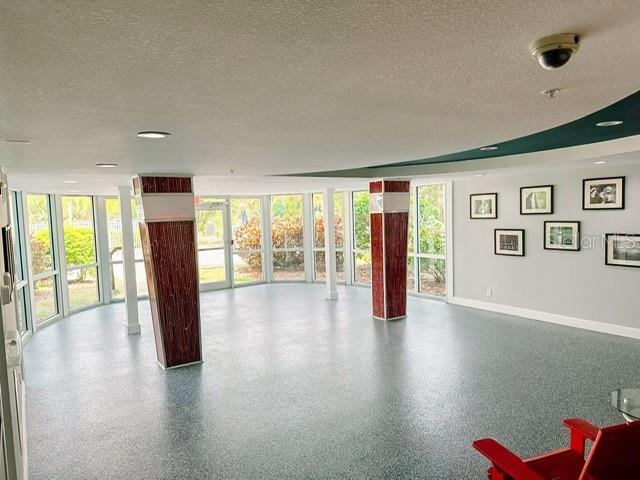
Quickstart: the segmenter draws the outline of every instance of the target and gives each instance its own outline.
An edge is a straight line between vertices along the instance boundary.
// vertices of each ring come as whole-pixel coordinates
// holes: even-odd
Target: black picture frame
[[[470,194],[469,199],[469,217],[474,220],[478,219],[483,220],[490,220],[498,218],[498,192],[490,192],[488,193],[478,193]],[[493,216],[474,216],[473,205],[473,199],[478,196],[493,196],[494,207]]]
[[[554,185],[536,185],[532,186],[526,186],[520,187],[520,215],[549,215],[554,213]],[[550,191],[550,200],[549,198],[550,206],[549,211],[539,212],[527,212],[523,211],[523,191],[533,189],[547,189],[547,187]]]
[[[591,178],[583,179],[582,184],[582,210],[589,210],[593,211],[604,210],[621,210],[625,209],[626,185],[626,176],[616,176],[618,177],[613,177]],[[586,198],[586,193],[587,183],[598,181],[620,181],[621,185],[621,197],[620,206],[606,207],[595,207],[587,205]]]
[[[494,231],[494,255],[517,257],[525,257],[525,229],[500,228],[496,228]],[[497,240],[498,236],[498,232],[516,232],[521,235],[521,253],[500,253],[498,250],[498,242]]]
[[[543,247],[545,250],[556,251],[565,251],[576,252],[580,251],[581,247],[581,222],[573,220],[569,221],[563,220],[551,220],[544,222],[543,239]],[[571,224],[575,225],[577,236],[576,244],[575,248],[563,248],[551,247],[547,246],[547,224]]]
[[[615,263],[610,260],[609,255],[611,253],[610,244],[610,237],[618,236],[629,237],[637,237],[640,242],[640,233],[605,233],[605,243],[604,247],[605,255],[605,265],[610,266],[615,266],[629,268],[640,268],[640,261],[635,262],[638,264],[629,264]]]

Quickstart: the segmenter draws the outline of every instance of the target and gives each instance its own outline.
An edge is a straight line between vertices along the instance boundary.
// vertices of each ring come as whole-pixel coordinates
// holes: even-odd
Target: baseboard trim
[[[546,322],[561,325],[614,335],[637,339],[640,339],[640,329],[631,327],[616,325],[546,312],[476,300],[458,297],[453,297],[449,299],[449,303],[478,309],[517,316]]]

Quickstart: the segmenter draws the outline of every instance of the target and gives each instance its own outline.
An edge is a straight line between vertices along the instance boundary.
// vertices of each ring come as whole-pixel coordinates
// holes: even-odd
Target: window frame
[[[27,260],[29,280],[29,294],[30,314],[32,321],[32,331],[34,332],[57,321],[64,316],[64,312],[62,294],[62,286],[59,250],[58,231],[59,229],[57,220],[55,195],[46,193],[32,192],[22,192],[22,201],[25,223],[25,250],[27,254]],[[28,199],[29,195],[43,195],[46,199],[46,205],[48,217],[51,247],[51,269],[47,271],[36,274],[33,273],[33,257],[31,245],[31,233],[29,225],[29,218]],[[36,314],[37,305],[35,287],[36,282],[49,278],[53,278],[55,311],[52,315],[39,320]]]

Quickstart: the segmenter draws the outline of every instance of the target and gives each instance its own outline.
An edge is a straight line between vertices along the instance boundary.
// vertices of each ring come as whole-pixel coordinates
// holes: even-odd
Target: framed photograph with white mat
[[[582,192],[583,200],[583,210],[600,210],[625,209],[625,176],[621,177],[598,178],[590,179],[584,179]]]
[[[549,250],[580,251],[580,221],[544,221],[544,249]]]
[[[479,194],[470,194],[470,219],[497,219],[497,201],[498,193],[479,193]]]
[[[541,186],[536,186],[520,187],[520,215],[545,214],[553,214],[553,185],[545,185]]]
[[[640,267],[640,234],[607,233],[605,236],[605,264],[609,265],[631,267]]]
[[[525,256],[525,230],[521,229],[494,229],[494,251],[495,255],[518,256]]]

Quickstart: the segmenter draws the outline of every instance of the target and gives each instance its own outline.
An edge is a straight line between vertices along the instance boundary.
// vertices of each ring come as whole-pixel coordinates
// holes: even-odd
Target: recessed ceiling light
[[[80,191],[78,190],[71,190],[68,192],[73,193],[77,193]]]
[[[171,135],[171,134],[167,132],[157,131],[142,131],[137,133],[137,136],[141,138],[154,139],[162,139],[167,137]]]
[[[479,148],[481,149],[479,150],[483,151],[491,151],[496,150],[499,148],[496,146],[487,146]]]
[[[475,176],[480,177],[482,177],[486,175],[483,173],[476,173]]]
[[[25,139],[6,139],[5,141],[6,143],[21,144],[30,144],[31,142],[31,140]]]
[[[600,161],[596,161],[595,160],[594,165],[603,165],[607,164],[607,161],[601,160]]]
[[[599,127],[608,127],[615,126],[623,124],[623,121],[617,120],[613,121],[605,121],[596,123],[596,126]]]
[[[74,180],[64,180],[63,183],[68,184],[75,184],[78,182]]]
[[[116,163],[97,163],[96,166],[102,168],[111,168],[118,167],[118,164]]]

